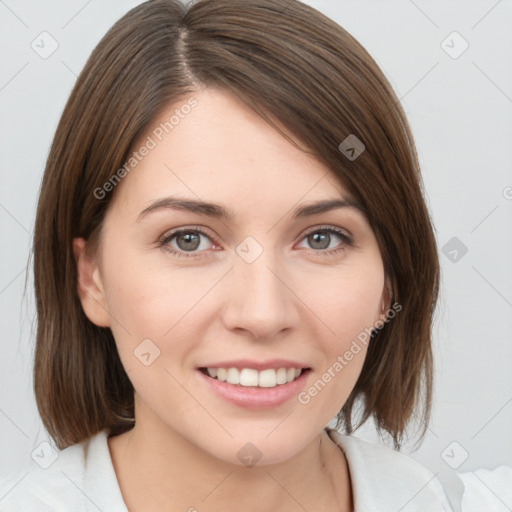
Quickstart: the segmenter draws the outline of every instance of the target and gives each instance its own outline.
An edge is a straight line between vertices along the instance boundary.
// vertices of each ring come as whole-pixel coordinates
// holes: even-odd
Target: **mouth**
[[[213,366],[197,367],[197,374],[200,379],[215,396],[239,408],[255,411],[269,410],[281,406],[294,400],[307,383],[309,375],[313,370],[308,367],[301,367],[298,363],[286,362],[263,363],[244,361],[224,363],[218,362]]]
[[[298,379],[305,373],[311,370],[310,368],[300,368],[288,367],[270,368],[259,370],[253,368],[219,367],[202,367],[198,370],[211,379],[240,387],[265,388],[274,388],[286,385]]]

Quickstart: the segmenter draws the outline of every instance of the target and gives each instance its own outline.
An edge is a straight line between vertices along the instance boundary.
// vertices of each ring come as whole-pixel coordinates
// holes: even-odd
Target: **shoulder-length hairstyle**
[[[60,450],[81,441],[108,427],[114,436],[134,426],[134,390],[122,366],[111,330],[94,325],[85,315],[78,296],[76,263],[71,245],[74,237],[85,237],[89,251],[94,251],[113,192],[98,198],[94,191],[102,187],[128,159],[135,142],[165,108],[205,87],[229,90],[291,141],[278,126],[280,122],[306,150],[335,173],[351,194],[362,204],[378,242],[391,292],[390,304],[399,304],[402,310],[371,337],[363,369],[353,391],[338,415],[338,424],[348,435],[372,416],[380,434],[389,434],[399,449],[413,414],[423,420],[422,439],[430,416],[432,389],[431,330],[438,296],[439,264],[433,227],[425,201],[417,154],[406,116],[387,78],[361,44],[337,23],[297,0],[200,0],[185,6],[177,0],[152,0],[135,7],[114,24],[92,52],[71,93],[54,136],[40,190],[33,244],[37,329],[34,369],[35,398],[44,426]],[[338,147],[351,134],[364,143],[364,151],[355,159]],[[354,429],[354,414],[360,419]]]

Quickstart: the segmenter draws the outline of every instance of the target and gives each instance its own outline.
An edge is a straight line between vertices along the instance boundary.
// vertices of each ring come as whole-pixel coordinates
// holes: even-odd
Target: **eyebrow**
[[[226,208],[218,204],[191,199],[185,199],[174,197],[166,197],[157,200],[142,211],[137,218],[137,223],[153,212],[164,209],[181,210],[189,211],[197,214],[219,219],[233,220],[236,216],[234,211]],[[341,208],[349,208],[358,210],[365,215],[365,211],[358,201],[346,198],[336,199],[323,200],[301,206],[293,210],[292,219],[304,218]]]

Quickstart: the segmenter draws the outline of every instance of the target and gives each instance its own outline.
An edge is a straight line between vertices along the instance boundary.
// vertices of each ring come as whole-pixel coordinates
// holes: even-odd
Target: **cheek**
[[[359,261],[358,265],[344,267],[324,278],[315,280],[316,287],[309,286],[305,303],[308,304],[321,321],[315,337],[319,348],[323,355],[322,363],[298,398],[299,403],[308,411],[307,418],[332,418],[337,414],[346,401],[358,379],[365,360],[372,327],[380,312],[384,280],[384,273],[379,259],[373,257]]]
[[[111,256],[104,258],[103,265],[105,286],[109,311],[112,318],[111,328],[123,365],[135,386],[151,389],[158,381],[154,381],[157,369],[170,368],[178,364],[188,364],[189,358],[200,345],[202,337],[198,334],[202,325],[212,321],[213,309],[208,301],[208,293],[226,271],[222,269],[212,269],[201,271],[197,268],[172,266],[166,260],[165,256],[156,258],[154,254],[131,251],[127,248],[123,251],[110,252]],[[151,360],[149,369],[143,365]]]
[[[384,272],[379,258],[365,258],[355,264],[330,271],[326,276],[320,279],[315,279],[315,286],[308,285],[304,292],[307,298],[305,302],[323,323],[325,333],[322,337],[330,349],[335,351],[346,350],[352,339],[372,328],[381,311],[381,304],[384,287]]]
[[[200,280],[192,268],[171,268],[165,266],[165,260],[138,253],[131,254],[127,251],[123,258],[113,257],[103,263],[106,277],[107,301],[111,315],[126,327],[127,331],[132,332],[138,336],[161,338],[182,318],[186,315],[209,289],[214,276],[209,280]]]

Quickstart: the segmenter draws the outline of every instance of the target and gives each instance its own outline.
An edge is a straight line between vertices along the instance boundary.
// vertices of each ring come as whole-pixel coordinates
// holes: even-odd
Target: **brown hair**
[[[175,0],[152,0],[135,7],[113,25],[91,54],[70,95],[53,140],[40,191],[34,234],[34,274],[38,325],[34,369],[34,386],[38,410],[49,434],[61,449],[94,435],[103,428],[110,428],[113,436],[129,429],[134,425],[134,390],[123,368],[110,329],[94,325],[85,315],[77,292],[77,271],[72,246],[73,237],[84,237],[93,252],[112,193],[99,201],[93,191],[103,186],[126,161],[135,142],[165,107],[206,86],[232,92],[283,134],[273,121],[277,119],[321,162],[330,168],[363,206],[380,248],[387,279],[391,285],[391,303],[399,303],[403,309],[371,338],[362,372],[351,394],[338,416],[338,426],[352,433],[354,405],[362,403],[358,427],[372,416],[380,433],[389,432],[398,448],[416,409],[423,422],[422,438],[430,415],[432,380],[431,327],[438,293],[439,265],[433,228],[424,197],[417,154],[407,119],[389,82],[367,51],[344,29],[314,9],[295,0],[200,0],[186,7]],[[366,149],[353,161],[337,148],[351,133],[364,143]]]

